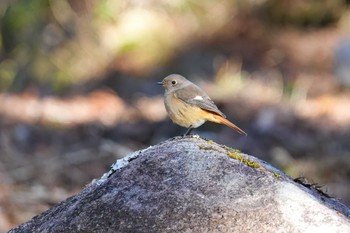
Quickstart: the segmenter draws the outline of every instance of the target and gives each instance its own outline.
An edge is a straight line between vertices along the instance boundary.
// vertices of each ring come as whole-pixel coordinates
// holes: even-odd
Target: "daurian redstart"
[[[177,74],[172,74],[163,79],[162,82],[156,83],[163,86],[165,90],[164,99],[165,107],[172,121],[177,124],[188,129],[185,135],[189,134],[193,128],[197,128],[207,121],[213,122],[226,125],[243,135],[247,135],[244,131],[226,119],[226,117],[217,107],[207,94],[199,87],[182,76]]]

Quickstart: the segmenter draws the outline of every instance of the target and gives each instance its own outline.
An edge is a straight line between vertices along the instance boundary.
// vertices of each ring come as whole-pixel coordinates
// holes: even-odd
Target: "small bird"
[[[199,87],[182,76],[177,74],[171,74],[163,79],[162,82],[156,83],[163,86],[165,90],[164,97],[164,104],[170,118],[174,123],[179,125],[188,129],[184,135],[185,136],[189,134],[193,128],[199,127],[207,121],[226,125],[243,135],[248,135],[243,130],[226,119],[226,117],[217,107],[207,94]]]

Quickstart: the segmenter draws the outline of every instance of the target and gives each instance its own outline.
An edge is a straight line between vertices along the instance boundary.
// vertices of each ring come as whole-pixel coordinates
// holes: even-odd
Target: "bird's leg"
[[[184,137],[188,135],[189,135],[193,128],[192,129],[192,125],[190,125],[186,132],[183,136]]]

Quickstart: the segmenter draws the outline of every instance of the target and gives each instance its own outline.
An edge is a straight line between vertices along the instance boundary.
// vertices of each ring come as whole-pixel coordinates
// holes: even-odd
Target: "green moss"
[[[199,149],[204,150],[213,150],[218,151],[218,150],[211,146],[207,146],[207,147],[199,145],[198,144]]]
[[[229,147],[225,145],[220,145],[220,146],[229,151],[236,153],[242,153],[240,150]]]
[[[241,151],[237,149],[232,148],[225,145],[220,145],[220,147],[226,151],[228,151],[226,153],[229,157],[237,160],[240,161],[248,166],[256,169],[262,167],[262,165],[258,163],[248,159],[244,157]],[[218,149],[213,146],[208,146],[198,145],[198,148],[201,150],[211,150],[216,151],[221,153],[224,152]],[[276,178],[280,179],[283,177],[278,172],[274,172],[267,170],[268,171],[273,174]],[[216,143],[211,140],[205,139],[205,141],[210,143],[211,144],[216,145]]]
[[[282,178],[282,177],[279,173],[275,172],[273,172],[273,174],[276,178],[280,179],[278,178]]]
[[[240,161],[244,163],[250,167],[254,168],[258,168],[262,166],[261,165],[255,162],[245,158],[240,154],[236,151],[238,150],[229,150],[227,154],[229,157]]]
[[[253,168],[257,168],[261,167],[261,165],[255,162],[245,158],[240,154],[240,151],[235,149],[229,148],[226,147],[225,149],[229,151],[226,153],[229,157],[240,161],[244,163],[248,166]],[[211,150],[220,152],[222,152],[217,149],[211,146],[206,146],[198,145],[198,148],[202,150]]]
[[[211,144],[217,144],[215,142],[209,139],[206,140],[206,141]]]

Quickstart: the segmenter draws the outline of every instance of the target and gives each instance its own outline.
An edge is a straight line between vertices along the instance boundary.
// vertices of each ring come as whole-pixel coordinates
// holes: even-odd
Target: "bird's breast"
[[[170,93],[165,96],[165,106],[171,120],[175,123],[179,125],[187,128],[191,126],[191,127],[196,128],[203,124],[206,120],[206,112],[199,107],[197,106],[191,105],[177,98],[174,93]]]

